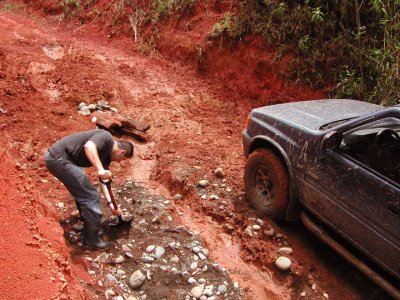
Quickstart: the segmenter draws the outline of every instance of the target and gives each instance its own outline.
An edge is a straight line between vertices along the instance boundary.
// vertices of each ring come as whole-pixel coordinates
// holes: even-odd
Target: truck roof
[[[265,114],[282,121],[294,124],[298,126],[314,130],[318,130],[323,126],[327,124],[342,120],[350,119],[374,112],[384,109],[384,107],[366,102],[346,99],[325,99],[323,100],[314,100],[294,102],[267,106],[255,109],[254,112]]]

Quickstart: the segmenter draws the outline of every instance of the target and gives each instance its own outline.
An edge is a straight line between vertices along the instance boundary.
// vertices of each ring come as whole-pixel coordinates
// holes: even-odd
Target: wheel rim
[[[255,189],[258,196],[264,206],[268,206],[272,205],[275,197],[275,181],[272,172],[265,166],[261,166],[256,170],[255,177]]]

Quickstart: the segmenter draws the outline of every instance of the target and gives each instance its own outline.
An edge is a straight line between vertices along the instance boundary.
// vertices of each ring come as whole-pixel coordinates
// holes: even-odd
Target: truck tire
[[[279,220],[284,219],[289,202],[290,184],[289,175],[285,164],[281,158],[271,150],[265,149],[257,149],[251,153],[246,163],[244,176],[245,190],[247,195],[247,199],[253,208],[275,220]]]

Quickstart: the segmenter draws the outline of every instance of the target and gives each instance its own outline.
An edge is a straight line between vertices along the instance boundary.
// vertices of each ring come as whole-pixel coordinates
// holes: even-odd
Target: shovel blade
[[[109,226],[114,228],[131,227],[133,219],[133,216],[128,216],[130,215],[125,216],[119,215],[116,223],[110,223]]]
[[[133,216],[129,215],[119,215],[119,218],[118,216],[119,223],[130,224],[131,224],[133,220]]]

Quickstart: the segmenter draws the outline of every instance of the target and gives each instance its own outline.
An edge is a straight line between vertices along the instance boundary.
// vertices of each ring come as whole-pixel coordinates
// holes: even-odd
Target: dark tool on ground
[[[130,226],[134,217],[127,215],[123,215],[119,208],[113,191],[111,185],[112,180],[111,179],[106,181],[100,180],[100,182],[101,188],[106,199],[107,203],[107,204],[110,208],[113,214],[118,216],[118,222],[113,226]]]

